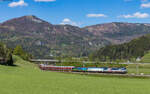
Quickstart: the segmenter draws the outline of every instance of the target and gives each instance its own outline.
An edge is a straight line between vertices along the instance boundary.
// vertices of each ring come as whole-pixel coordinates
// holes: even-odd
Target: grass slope
[[[142,57],[142,61],[140,62],[146,63],[150,63],[150,52],[149,52]]]
[[[18,57],[15,56],[16,65],[19,65],[16,67],[0,66],[0,94],[149,94],[150,92],[150,88],[149,90],[150,84],[150,79],[129,78],[125,78],[111,77],[113,78],[105,77],[98,77],[86,76],[82,75],[68,74],[52,72],[47,72],[39,70],[36,65],[34,65],[28,62],[22,60]]]

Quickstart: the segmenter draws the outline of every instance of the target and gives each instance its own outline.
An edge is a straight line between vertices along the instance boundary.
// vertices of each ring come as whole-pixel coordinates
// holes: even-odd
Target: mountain
[[[119,44],[123,43],[128,42],[133,39],[150,33],[150,24],[146,24],[132,23],[124,23],[118,22],[114,22],[112,23],[100,24],[91,26],[85,27],[85,29],[97,36],[102,37],[107,40],[114,44]]]
[[[106,45],[114,44],[118,44],[122,43],[127,42],[133,39],[150,33],[150,25],[148,24],[121,23],[117,23],[113,22],[113,23],[102,24],[84,27],[85,28],[80,28],[75,26],[67,25],[54,25],[39,18],[35,16],[31,15],[27,16],[25,16],[9,20],[0,24],[0,40],[8,45],[8,47],[13,48],[17,46],[15,45],[20,45],[25,49],[23,50],[27,51],[35,56],[35,58],[48,58],[51,56],[56,56],[54,55],[61,56],[86,56],[90,53]]]
[[[104,40],[100,37],[98,37],[89,32],[84,29],[77,27],[69,25],[53,25],[47,22],[36,17],[31,15],[32,16],[25,16],[9,20],[3,23],[1,23],[0,28],[0,40],[6,43],[9,47],[13,48],[17,45],[22,45],[24,49],[38,58],[47,58],[51,56],[57,55],[70,56],[75,56],[86,55],[91,51],[98,49],[101,46],[105,45],[110,44],[110,42],[106,40]]]

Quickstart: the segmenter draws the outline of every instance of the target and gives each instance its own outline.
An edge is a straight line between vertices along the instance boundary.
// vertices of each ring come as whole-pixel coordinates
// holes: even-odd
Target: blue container
[[[87,71],[87,68],[79,67],[76,69],[79,71]]]

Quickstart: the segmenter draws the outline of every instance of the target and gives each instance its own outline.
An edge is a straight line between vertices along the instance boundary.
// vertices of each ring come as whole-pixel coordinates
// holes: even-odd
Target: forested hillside
[[[96,60],[96,58],[102,61],[111,60],[111,61],[119,59],[121,60],[122,59],[128,60],[134,58],[143,57],[150,49],[150,35],[147,35],[143,36],[137,39],[132,40],[131,42],[118,45],[112,45],[101,48],[100,50],[95,53],[94,52],[93,58],[95,58]]]

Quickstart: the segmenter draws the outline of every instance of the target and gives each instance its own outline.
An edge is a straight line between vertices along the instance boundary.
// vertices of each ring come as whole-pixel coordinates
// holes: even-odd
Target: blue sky
[[[15,0],[11,1],[5,0],[0,0],[0,22],[2,22],[12,18],[18,17],[26,15],[34,15],[47,21],[53,24],[70,24],[74,25],[81,26],[81,27],[91,25],[103,23],[116,22],[123,22],[142,23],[150,23],[150,0]]]

